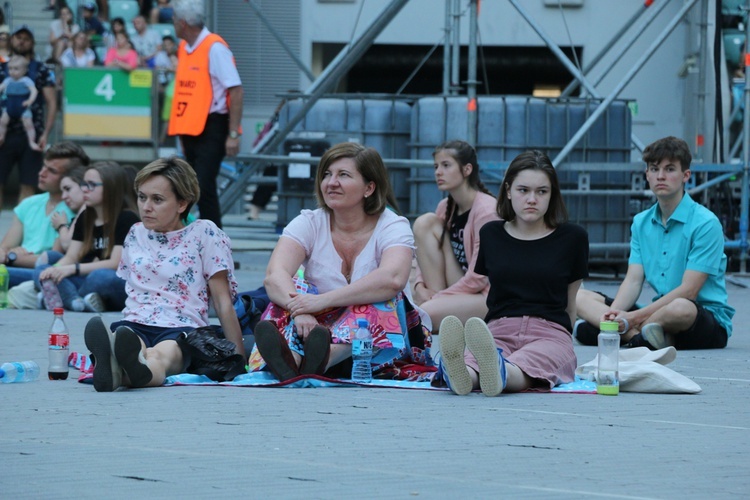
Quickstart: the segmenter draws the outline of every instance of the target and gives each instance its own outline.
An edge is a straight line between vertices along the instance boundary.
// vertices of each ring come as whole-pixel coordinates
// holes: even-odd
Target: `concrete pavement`
[[[730,302],[738,311],[728,348],[721,350],[680,352],[671,368],[695,380],[704,390],[698,395],[622,394],[618,397],[566,394],[511,394],[489,399],[478,393],[463,397],[432,391],[351,388],[286,389],[205,387],[177,387],[96,393],[90,385],[77,384],[74,369],[69,380],[0,385],[0,498],[143,498],[267,497],[288,498],[451,498],[583,498],[746,498],[750,492],[750,388],[749,289],[729,284]],[[46,373],[47,361],[46,334],[53,317],[49,311],[0,310],[0,361],[35,359]],[[244,242],[234,258],[241,264],[237,274],[241,290],[259,287],[272,245]],[[71,331],[71,350],[85,351],[82,329],[92,314],[65,312],[65,319]],[[587,281],[586,287],[613,292],[618,283],[612,278]],[[579,363],[592,359],[596,348],[576,346]],[[7,210],[0,215],[0,233],[4,234],[9,218]],[[120,317],[115,313],[106,313],[105,324]]]

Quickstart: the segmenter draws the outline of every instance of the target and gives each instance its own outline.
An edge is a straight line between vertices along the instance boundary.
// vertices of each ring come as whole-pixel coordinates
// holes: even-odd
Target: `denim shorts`
[[[195,329],[195,327],[188,326],[168,328],[141,324],[129,321],[121,320],[111,324],[110,329],[114,332],[118,327],[123,326],[130,328],[139,336],[147,347],[153,347],[161,342],[169,340],[175,340],[183,333]]]

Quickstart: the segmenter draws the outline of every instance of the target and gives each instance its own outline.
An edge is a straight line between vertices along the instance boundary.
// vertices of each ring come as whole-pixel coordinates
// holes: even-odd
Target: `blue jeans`
[[[31,268],[8,267],[9,279],[9,288],[13,288],[21,283],[34,279],[34,273],[35,269]]]
[[[8,267],[9,275],[9,288],[19,285],[21,283],[35,279],[35,274],[34,276],[35,268]],[[47,259],[49,264],[54,264],[64,255],[59,252],[51,250],[47,252]]]
[[[117,276],[114,269],[98,269],[85,276],[71,276],[60,281],[57,286],[65,308],[69,310],[73,310],[72,304],[75,299],[80,299],[90,293],[98,293],[102,298],[107,310],[118,311],[124,308],[127,295],[125,291],[125,281]],[[34,270],[34,276],[35,286],[40,289],[39,276],[42,271],[50,266],[50,263],[37,266]]]

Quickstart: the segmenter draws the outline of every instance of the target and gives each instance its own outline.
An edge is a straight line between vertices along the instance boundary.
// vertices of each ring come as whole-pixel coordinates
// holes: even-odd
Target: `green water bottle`
[[[8,306],[9,274],[8,269],[4,264],[0,264],[0,309],[6,309]]]

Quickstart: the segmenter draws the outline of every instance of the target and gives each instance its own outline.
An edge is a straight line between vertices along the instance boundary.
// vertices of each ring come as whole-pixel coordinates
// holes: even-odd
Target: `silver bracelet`
[[[618,321],[621,321],[624,325],[623,333],[627,333],[629,331],[630,327],[629,323],[627,319],[623,317],[619,318],[618,317]]]

